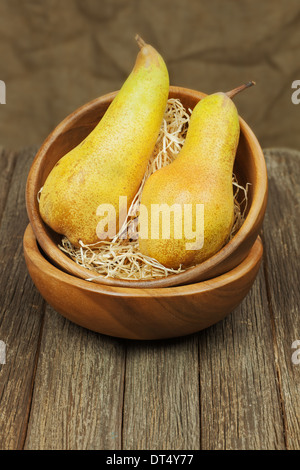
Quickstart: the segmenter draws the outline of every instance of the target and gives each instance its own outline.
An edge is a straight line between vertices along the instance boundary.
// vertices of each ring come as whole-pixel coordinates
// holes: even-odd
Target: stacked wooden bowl
[[[77,264],[57,247],[61,237],[44,224],[39,213],[37,195],[54,165],[60,158],[84,139],[98,123],[116,94],[111,93],[86,104],[67,117],[48,137],[35,157],[28,176],[26,192],[27,211],[30,223],[24,235],[24,253],[28,269],[34,283],[47,302],[63,315],[75,323],[103,334],[136,339],[153,339],[179,336],[195,332],[207,327],[220,320],[237,306],[249,291],[255,279],[260,263],[263,249],[259,234],[267,205],[267,175],[264,157],[260,146],[255,136],[244,120],[240,118],[241,133],[234,170],[240,184],[250,183],[248,194],[248,203],[245,221],[231,241],[212,257],[204,262],[181,273],[147,281],[123,280],[99,277],[92,282],[84,280],[91,277],[91,272]],[[170,98],[179,98],[185,107],[193,109],[199,100],[204,97],[203,93],[179,87],[170,87]]]

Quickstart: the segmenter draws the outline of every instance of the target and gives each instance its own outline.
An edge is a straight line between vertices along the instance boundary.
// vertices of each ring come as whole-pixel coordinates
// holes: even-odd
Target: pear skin
[[[98,207],[107,204],[116,212],[108,212],[107,225],[115,228],[114,233],[110,233],[110,239],[116,234],[126,216],[126,212],[132,201],[141,183],[156,142],[167,103],[169,88],[169,80],[167,68],[161,55],[150,45],[137,36],[137,41],[140,48],[133,70],[98,124],[84,140],[59,160],[48,176],[41,192],[39,206],[42,219],[55,231],[66,236],[74,246],[79,246],[79,240],[86,244],[91,244],[99,241],[98,223],[104,215],[99,215]],[[127,197],[127,205],[120,213],[119,206],[119,197]],[[99,237],[104,239],[106,230],[102,230]]]
[[[237,109],[230,97],[255,83],[251,82],[227,93],[215,93],[202,99],[193,110],[185,142],[181,151],[173,163],[153,173],[146,182],[142,193],[139,220],[139,248],[141,253],[155,259],[168,268],[177,269],[180,265],[185,268],[202,262],[220,250],[227,240],[232,228],[234,217],[234,204],[232,182],[233,166],[239,140],[240,129]],[[164,231],[164,224],[169,223],[169,230]]]

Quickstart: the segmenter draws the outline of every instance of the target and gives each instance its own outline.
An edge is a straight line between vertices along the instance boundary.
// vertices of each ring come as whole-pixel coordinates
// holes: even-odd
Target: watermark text
[[[296,349],[295,350],[292,355],[292,363],[295,365],[299,365],[300,363],[300,340],[295,340],[292,344],[292,349]]]
[[[6,85],[4,81],[0,80],[0,104],[6,104]]]
[[[6,364],[6,343],[4,341],[0,340],[0,364]]]
[[[292,93],[291,98],[292,103],[296,105],[300,104],[300,80],[294,80],[291,86],[292,89],[294,89],[296,90]]]
[[[144,205],[140,203],[139,210],[139,219],[143,222],[137,224],[135,233],[130,233],[130,239],[138,239],[164,240],[172,238],[178,240],[186,240],[185,246],[187,250],[198,250],[202,248],[204,244],[204,204],[174,204],[170,206],[165,203],[161,204],[151,204],[149,209]],[[97,225],[96,233],[100,240],[113,239],[116,235],[117,221],[120,228],[126,216],[127,210],[127,197],[122,195],[119,199],[118,218],[116,212],[116,208],[111,204],[102,204],[98,206],[96,214],[100,219]],[[124,239],[128,236],[125,230],[119,237]]]

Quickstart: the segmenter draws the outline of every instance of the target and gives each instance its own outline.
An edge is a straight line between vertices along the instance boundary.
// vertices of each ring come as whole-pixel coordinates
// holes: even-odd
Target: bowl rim
[[[263,244],[259,235],[245,259],[237,266],[230,271],[207,281],[202,281],[192,284],[159,288],[137,288],[110,286],[95,283],[85,280],[64,272],[52,264],[45,257],[41,252],[30,222],[25,229],[23,240],[23,249],[25,256],[25,261],[27,257],[35,268],[46,273],[52,278],[56,280],[88,292],[110,295],[115,297],[138,298],[146,298],[153,297],[163,298],[186,295],[192,295],[212,291],[227,285],[227,284],[235,281],[247,274],[255,265],[261,263],[263,251]]]
[[[26,205],[28,217],[41,248],[47,253],[53,261],[83,279],[93,277],[93,283],[113,286],[120,285],[137,288],[152,288],[174,286],[185,283],[189,282],[196,276],[216,266],[225,258],[236,250],[245,240],[250,230],[259,218],[263,216],[267,205],[268,184],[266,164],[261,147],[253,131],[240,115],[239,117],[240,127],[247,141],[252,143],[255,148],[255,156],[254,163],[256,170],[256,190],[253,194],[253,198],[251,206],[243,224],[231,240],[212,256],[200,264],[188,268],[182,272],[157,279],[145,280],[124,280],[105,277],[101,275],[91,275],[91,271],[77,264],[57,247],[44,228],[44,224],[36,207],[34,200],[37,196],[31,190],[40,168],[39,163],[51,145],[60,134],[84,113],[91,110],[97,106],[99,102],[108,103],[115,97],[118,91],[113,91],[90,101],[84,104],[63,119],[46,138],[36,154],[29,171],[26,186]],[[196,96],[200,99],[207,95],[202,92],[177,86],[170,86],[170,94],[182,93],[193,98]]]

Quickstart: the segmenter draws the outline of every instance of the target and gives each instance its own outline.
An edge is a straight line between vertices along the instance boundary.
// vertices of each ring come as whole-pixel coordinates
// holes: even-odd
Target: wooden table
[[[22,237],[28,221],[24,202],[25,182],[36,149],[29,149],[11,154],[0,149],[0,233],[1,293],[0,340],[6,344],[6,363],[0,366],[0,449],[149,449],[153,450],[232,449],[300,449],[300,304],[299,285],[300,153],[286,149],[265,150],[270,186],[268,207],[263,230],[264,258],[259,274],[252,289],[242,304],[223,321],[199,333],[173,340],[142,342],[112,338],[86,330],[69,322],[47,305],[34,286],[27,272],[22,252]]]

